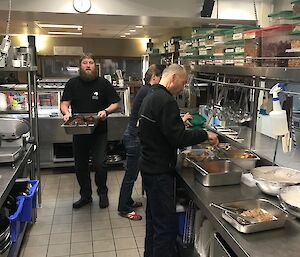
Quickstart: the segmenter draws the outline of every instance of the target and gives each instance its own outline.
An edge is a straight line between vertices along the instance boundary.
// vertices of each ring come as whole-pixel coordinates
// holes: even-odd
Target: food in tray
[[[256,158],[256,155],[254,153],[248,152],[243,153],[240,157],[241,159]]]
[[[228,143],[220,143],[216,146],[212,146],[211,144],[207,143],[202,143],[197,145],[202,149],[206,149],[210,151],[220,150],[219,149],[225,150],[227,151],[231,149],[233,147]]]
[[[209,158],[209,152],[204,150],[205,151],[198,152],[200,151],[192,151],[187,153],[186,156],[194,161],[198,161],[196,162],[207,160],[205,159]]]
[[[94,124],[96,120],[95,117],[91,116],[76,116],[74,119],[69,122],[69,125],[77,126],[84,125],[90,125]]]
[[[251,217],[256,219],[259,222],[271,221],[277,218],[272,215],[272,214],[260,208],[253,208],[255,209],[251,209],[243,211],[240,215],[247,217]]]

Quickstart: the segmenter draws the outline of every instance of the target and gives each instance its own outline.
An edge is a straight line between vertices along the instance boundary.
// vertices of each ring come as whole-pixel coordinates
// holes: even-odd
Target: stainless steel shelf
[[[7,72],[14,71],[24,71],[22,72],[26,71],[24,72],[33,71],[37,71],[37,67],[35,66],[31,67],[22,67],[18,68],[12,67],[6,67],[0,68],[0,71],[9,71]]]
[[[5,111],[0,111],[0,114],[4,115],[3,114],[7,115],[12,114],[29,114],[29,111],[25,111],[21,110],[17,111],[19,110],[9,110]]]
[[[269,79],[276,80],[295,82],[300,82],[299,71],[300,73],[300,68],[275,67],[244,67],[228,66],[198,65],[189,65],[191,71],[195,72],[219,74],[229,75],[242,76],[248,76],[252,77],[252,76]]]

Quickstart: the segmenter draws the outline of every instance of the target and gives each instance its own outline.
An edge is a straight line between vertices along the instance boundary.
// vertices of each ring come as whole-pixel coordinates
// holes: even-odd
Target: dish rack
[[[187,246],[188,245],[193,245],[194,243],[195,234],[194,227],[195,219],[196,207],[193,201],[191,200],[190,200],[186,211],[185,224],[183,236],[183,244]]]

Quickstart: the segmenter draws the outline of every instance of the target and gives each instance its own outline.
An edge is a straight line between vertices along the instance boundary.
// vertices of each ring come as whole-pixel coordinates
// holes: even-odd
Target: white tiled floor
[[[54,257],[58,256],[65,257],[142,257],[143,253],[145,230],[145,215],[143,207],[137,210],[143,217],[143,221],[130,221],[118,215],[117,208],[120,186],[125,171],[117,171],[113,170],[108,172],[108,182],[110,206],[106,209],[100,209],[98,203],[99,200],[96,192],[96,188],[93,182],[93,204],[77,210],[72,209],[72,203],[79,199],[79,188],[74,173],[59,173],[42,175],[41,183],[42,197],[42,208],[38,208],[38,216],[37,221],[27,232],[23,242],[20,257]],[[141,178],[139,177],[135,185],[133,195],[134,199],[145,203],[145,199],[141,196]],[[94,174],[91,174],[91,178],[94,179]]]

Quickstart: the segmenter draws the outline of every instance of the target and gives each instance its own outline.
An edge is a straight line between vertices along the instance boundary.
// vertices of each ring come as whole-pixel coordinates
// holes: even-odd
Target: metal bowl
[[[261,191],[269,195],[276,196],[279,194],[279,190],[284,187],[297,184],[300,183],[300,171],[297,170],[284,167],[272,166],[261,166],[263,167],[258,167],[252,170],[251,172],[257,184]]]
[[[300,191],[300,185],[292,185],[294,186],[289,186],[281,188],[279,191],[278,197],[281,204],[288,212],[297,217],[300,218],[300,203],[299,199]]]

